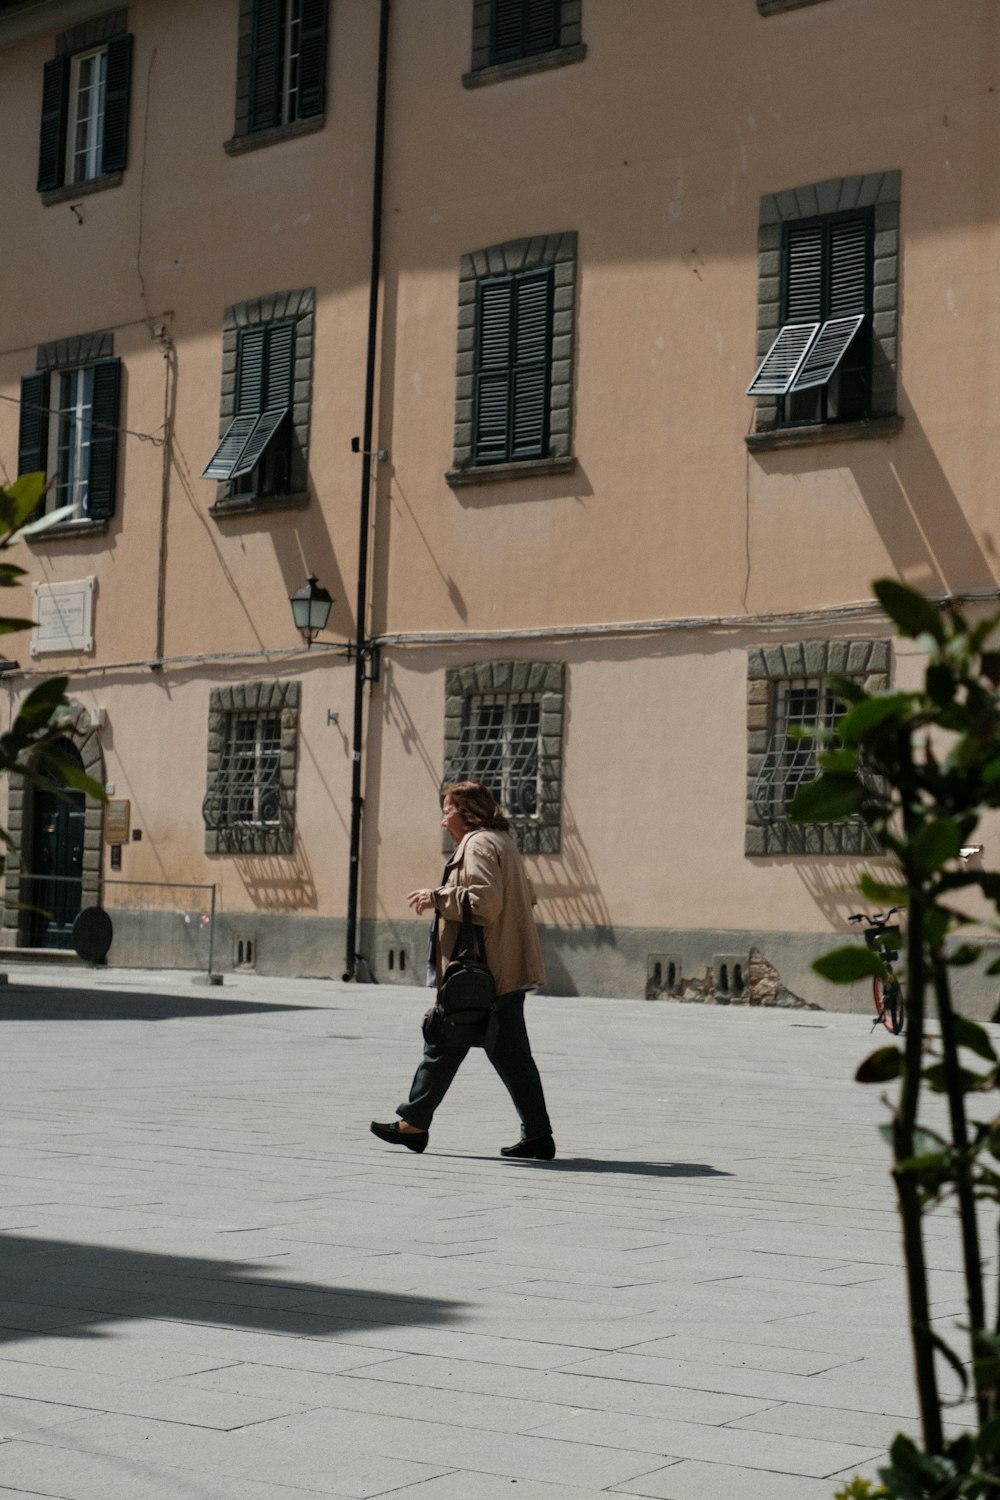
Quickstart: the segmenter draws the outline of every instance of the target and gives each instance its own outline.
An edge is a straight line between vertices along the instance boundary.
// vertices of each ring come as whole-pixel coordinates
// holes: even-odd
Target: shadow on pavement
[[[0,987],[0,1020],[35,1021],[86,1019],[102,1021],[133,1020],[158,1021],[183,1018],[218,1017],[308,1009],[304,1006],[242,1000],[228,1000],[184,994],[174,995],[122,991],[20,986],[16,987]]]
[[[0,1306],[0,1345],[35,1338],[113,1338],[116,1325],[124,1321],[163,1320],[318,1339],[384,1327],[435,1327],[454,1321],[465,1304],[452,1300],[393,1295],[381,1291],[340,1287],[261,1276],[247,1263],[146,1252],[0,1233],[0,1277],[4,1286]]]
[[[624,1174],[657,1177],[731,1177],[731,1173],[721,1171],[708,1164],[677,1162],[651,1162],[628,1160],[559,1157],[550,1161],[526,1159],[504,1159],[504,1164],[512,1167],[567,1172]],[[493,1159],[469,1154],[440,1152],[436,1155],[466,1160]]]

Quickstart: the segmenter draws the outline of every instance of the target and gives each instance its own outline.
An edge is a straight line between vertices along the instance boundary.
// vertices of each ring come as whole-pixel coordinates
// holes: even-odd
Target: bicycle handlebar
[[[861,913],[850,915],[848,919],[851,922],[867,922],[872,928],[883,928],[887,926],[890,920],[900,909],[894,906],[886,914],[876,913],[872,915]]]

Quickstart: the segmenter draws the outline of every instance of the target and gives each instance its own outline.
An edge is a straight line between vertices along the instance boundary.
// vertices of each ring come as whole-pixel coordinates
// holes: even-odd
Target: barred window
[[[868,828],[857,815],[824,824],[793,825],[789,820],[789,807],[798,789],[818,777],[817,755],[830,741],[811,732],[815,729],[834,731],[845,706],[832,692],[831,681],[836,676],[853,678],[873,692],[888,686],[889,648],[886,641],[826,641],[818,640],[752,650],[748,664],[747,701],[748,754],[747,777],[747,854],[770,855],[798,853],[859,854],[877,848]]]
[[[471,664],[447,671],[444,782],[474,779],[488,786],[510,820],[522,851],[535,853],[558,853],[560,848],[563,725],[565,688],[563,663],[518,661]]]
[[[770,798],[772,817],[786,818],[789,805],[799,787],[814,780],[818,774],[816,739],[804,732],[815,727],[832,731],[844,708],[822,680],[802,679],[776,684],[775,723],[770,760]]]
[[[511,815],[537,816],[539,801],[539,770],[540,698],[529,694],[474,694],[469,701],[469,720],[463,733],[462,754],[470,777],[489,786],[497,800]]]
[[[209,732],[209,778],[203,806],[207,852],[257,853],[290,852],[294,823],[295,746],[297,734],[298,684],[256,683],[237,689],[213,690]]]

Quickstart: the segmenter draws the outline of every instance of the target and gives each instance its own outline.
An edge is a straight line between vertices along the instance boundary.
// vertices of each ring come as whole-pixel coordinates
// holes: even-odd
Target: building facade
[[[41,872],[78,876],[84,904],[101,899],[116,925],[111,961],[201,963],[208,889],[216,888],[215,967],[339,976],[356,917],[357,978],[421,979],[426,928],[410,920],[405,893],[436,878],[440,784],[468,773],[490,781],[511,813],[535,884],[553,992],[867,1003],[821,987],[808,968],[857,906],[857,874],[885,867],[856,824],[794,829],[786,804],[814,763],[792,728],[833,716],[827,680],[840,672],[874,686],[915,682],[921,659],[895,642],[872,600],[872,579],[897,576],[934,597],[998,598],[993,485],[1000,428],[996,343],[1000,18],[984,0],[704,0],[696,7],[651,0],[370,0],[144,0],[113,10],[88,0],[17,0],[0,8],[0,98],[9,158],[4,255],[6,337],[0,359],[0,451],[8,472],[44,469],[59,522],[25,544],[38,624],[4,675],[11,714],[39,671],[69,674],[74,746],[112,800],[60,814],[15,782],[6,814],[23,852],[7,894],[23,903]],[[298,642],[288,598],[312,575],[334,598],[328,626],[308,650]],[[8,947],[69,942],[73,900],[48,921],[8,908]],[[997,998],[970,979],[980,1009]]]

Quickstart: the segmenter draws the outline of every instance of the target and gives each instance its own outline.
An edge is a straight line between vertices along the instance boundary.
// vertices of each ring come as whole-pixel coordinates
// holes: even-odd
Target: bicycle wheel
[[[873,996],[877,1019],[894,1035],[899,1035],[903,1031],[904,1017],[904,1009],[901,987],[896,979],[884,982],[876,976],[873,980]]]

